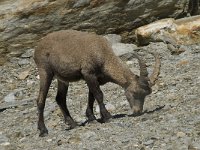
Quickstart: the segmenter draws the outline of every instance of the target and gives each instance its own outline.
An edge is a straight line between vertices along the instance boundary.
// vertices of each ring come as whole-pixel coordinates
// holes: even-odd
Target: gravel
[[[151,43],[149,46],[143,47],[144,51],[137,52],[144,57],[149,67],[148,71],[152,73],[152,65],[154,61],[153,57],[144,50],[154,50],[160,53],[162,62],[161,73],[156,85],[153,88],[153,93],[146,98],[144,109],[146,110],[142,116],[134,117],[128,115],[130,110],[122,88],[115,84],[109,83],[101,87],[105,96],[105,102],[109,110],[113,116],[109,123],[101,123],[97,122],[78,127],[70,131],[64,123],[62,115],[55,101],[56,87],[56,81],[53,81],[48,94],[45,110],[45,122],[49,131],[48,136],[41,138],[37,129],[37,110],[35,100],[38,94],[39,82],[36,67],[32,59],[33,49],[28,50],[22,57],[12,57],[4,66],[0,66],[0,97],[0,149],[17,150],[50,150],[79,149],[83,150],[96,149],[109,150],[114,149],[119,150],[123,149],[130,150],[200,150],[200,108],[199,110],[200,101],[200,45],[185,46],[185,51],[178,55],[172,55],[164,43]],[[67,101],[69,110],[74,119],[80,124],[86,122],[85,114],[87,99],[87,94],[88,90],[84,82],[80,82],[70,83],[69,93]],[[132,70],[138,73],[138,63],[134,58],[125,62]],[[94,112],[99,119],[99,109],[96,107],[97,103],[95,103]]]

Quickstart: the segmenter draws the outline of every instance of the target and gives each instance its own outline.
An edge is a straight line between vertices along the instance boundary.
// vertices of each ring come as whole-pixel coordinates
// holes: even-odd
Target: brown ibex
[[[145,63],[136,55],[139,61],[140,69],[140,76],[133,74],[129,68],[123,64],[121,60],[115,55],[108,41],[103,37],[95,34],[71,30],[60,31],[51,33],[44,37],[38,44],[35,50],[34,59],[37,66],[40,78],[40,86],[39,95],[37,100],[38,114],[38,128],[40,131],[40,136],[45,136],[48,132],[47,128],[45,127],[43,114],[45,105],[45,102],[49,87],[53,78],[56,77],[58,81],[58,86],[56,100],[64,116],[65,122],[66,124],[67,122],[72,129],[77,125],[70,115],[66,103],[66,98],[69,82],[77,81],[81,79],[85,80],[89,89],[88,100],[86,115],[88,117],[88,121],[92,121],[96,119],[93,112],[93,106],[95,99],[96,99],[100,108],[100,113],[103,120],[106,121],[113,116],[107,111],[103,102],[103,94],[99,86],[108,82],[112,82],[117,84],[124,88],[127,99],[134,114],[138,114],[142,112],[145,97],[151,93],[151,87],[155,82],[159,74],[160,66],[160,60],[157,54],[155,55],[156,61],[152,75],[149,78]]]

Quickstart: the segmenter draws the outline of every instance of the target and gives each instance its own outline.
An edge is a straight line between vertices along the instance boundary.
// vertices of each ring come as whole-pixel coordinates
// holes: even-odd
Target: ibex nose
[[[133,115],[136,116],[141,115],[143,110],[143,107],[135,106],[133,106],[132,109]]]

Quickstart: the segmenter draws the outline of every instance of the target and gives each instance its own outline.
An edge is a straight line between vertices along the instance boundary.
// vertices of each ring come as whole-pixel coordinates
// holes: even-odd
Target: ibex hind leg
[[[56,98],[56,101],[60,108],[63,114],[64,118],[66,124],[68,124],[70,129],[74,128],[78,125],[77,124],[73,119],[71,116],[67,107],[66,100],[66,98],[68,90],[69,83],[65,83],[61,81],[58,80],[58,86]]]
[[[37,99],[38,118],[38,128],[40,132],[39,136],[41,136],[42,137],[47,135],[48,133],[48,131],[45,125],[44,120],[44,114],[43,116],[44,111],[45,103],[47,95],[51,82],[53,78],[53,74],[50,72],[49,72],[45,69],[39,68],[38,71],[39,71],[40,83],[39,95]]]

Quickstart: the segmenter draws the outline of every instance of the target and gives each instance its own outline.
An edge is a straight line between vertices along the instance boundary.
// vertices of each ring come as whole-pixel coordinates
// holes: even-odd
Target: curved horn
[[[155,58],[155,63],[153,71],[149,78],[150,80],[150,86],[151,86],[155,85],[155,81],[157,80],[160,73],[161,62],[160,59],[159,54],[154,52],[150,52]]]
[[[146,64],[144,60],[140,58],[138,54],[134,53],[132,53],[138,60],[138,61],[140,68],[140,78],[143,79],[148,79],[148,73]]]

